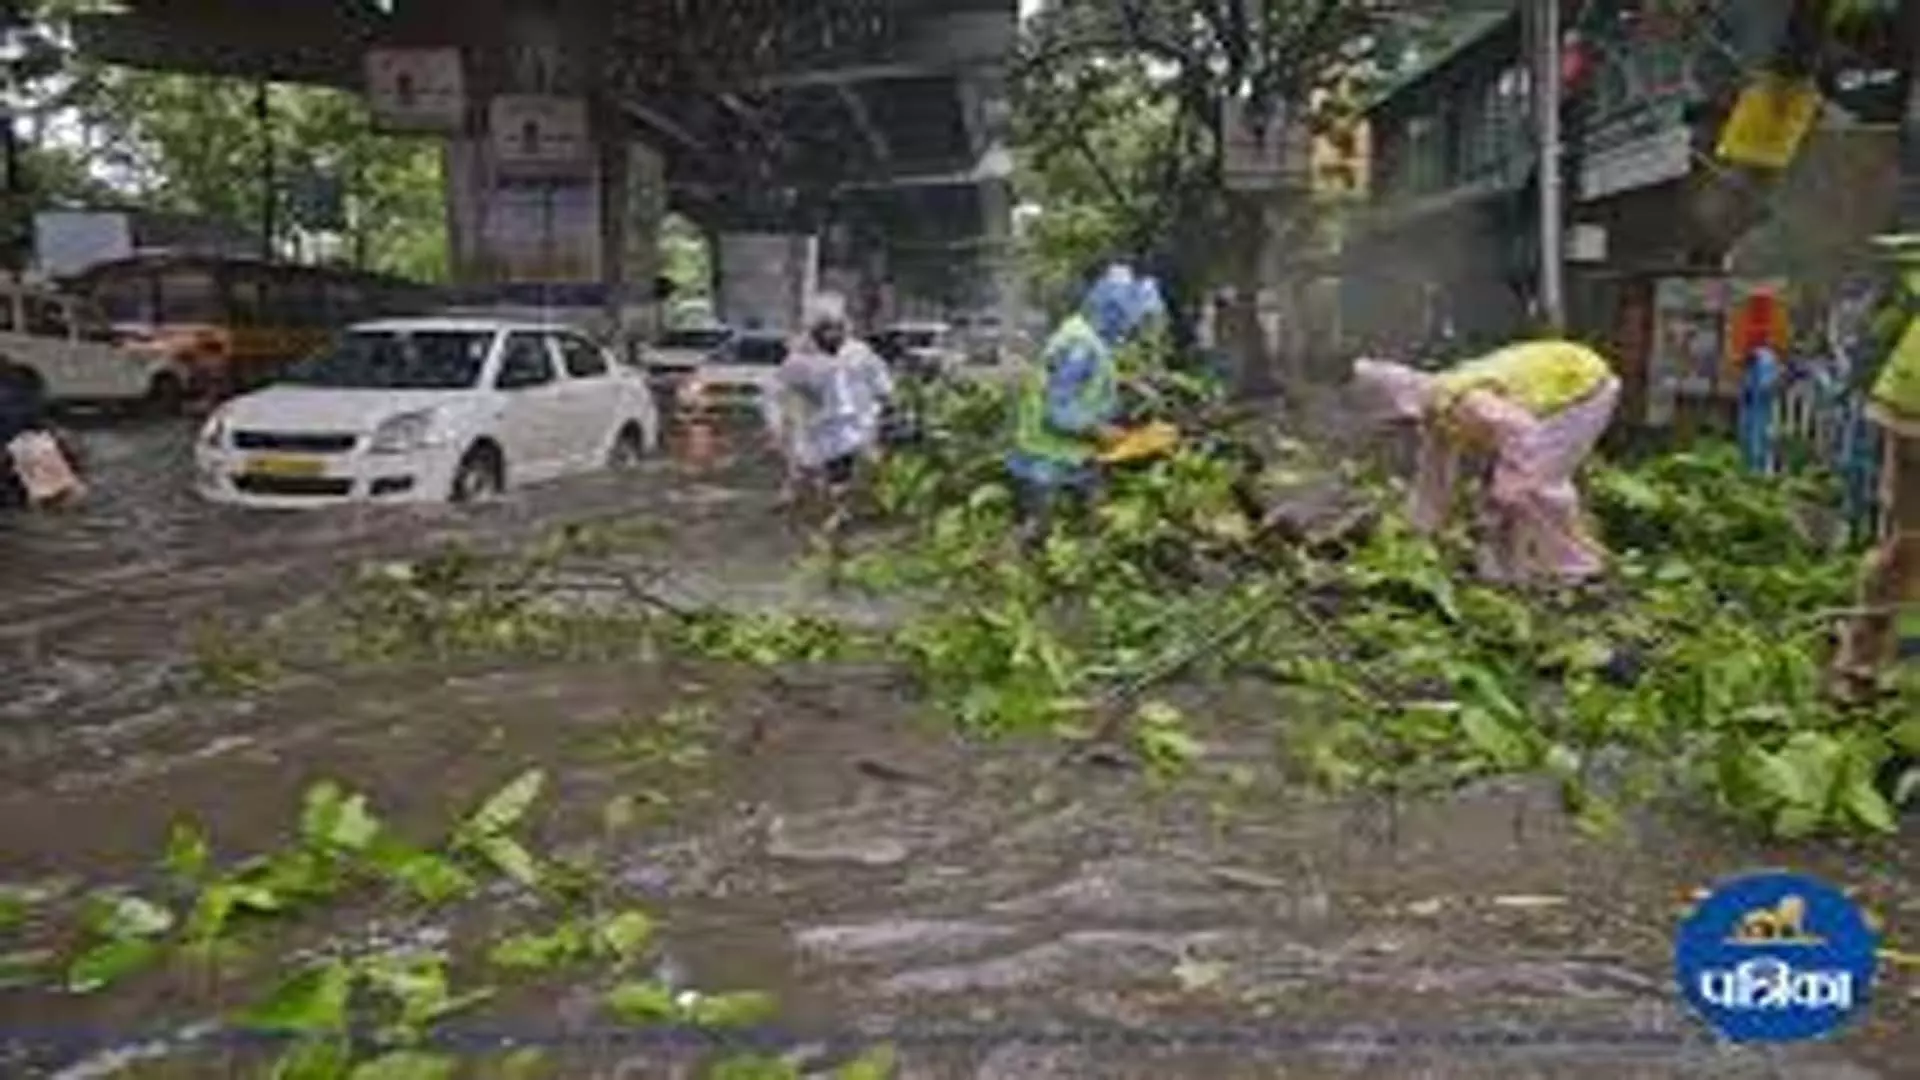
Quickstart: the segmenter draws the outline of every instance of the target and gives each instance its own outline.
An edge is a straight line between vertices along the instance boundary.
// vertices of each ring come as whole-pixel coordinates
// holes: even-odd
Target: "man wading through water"
[[[883,412],[895,389],[884,361],[863,342],[850,339],[844,301],[836,294],[821,294],[810,304],[806,332],[792,345],[778,375],[778,389],[767,418],[775,443],[786,457],[787,473],[783,503],[806,511],[825,506],[827,513],[823,531],[833,537],[845,523],[848,495],[862,472],[878,456]]]

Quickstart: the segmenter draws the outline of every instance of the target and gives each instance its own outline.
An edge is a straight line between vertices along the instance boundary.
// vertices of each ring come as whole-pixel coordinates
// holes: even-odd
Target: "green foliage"
[[[272,157],[282,241],[294,225],[315,236],[336,232],[333,222],[299,220],[301,207],[292,196],[300,174],[327,177],[342,188],[346,214],[344,255],[372,269],[430,281],[446,279],[445,215],[438,141],[376,134],[361,96],[346,90],[280,85],[270,89],[266,125],[256,116],[257,84],[247,80],[152,72],[114,66],[53,46],[20,71],[16,82],[26,103],[26,160],[35,205],[121,205],[202,214],[245,228],[258,228],[263,219],[266,161]],[[81,0],[47,0],[32,7],[50,42],[67,37],[66,21],[94,6]],[[46,138],[55,126],[78,134],[74,149]]]
[[[1584,825],[1603,829],[1617,817],[1596,779],[1596,762],[1625,755],[1636,767],[1609,780],[1619,795],[1680,785],[1729,815],[1789,837],[1824,831],[1886,832],[1920,780],[1888,788],[1883,768],[1920,738],[1914,692],[1875,711],[1838,711],[1821,694],[1819,664],[1830,628],[1817,614],[1847,606],[1855,560],[1824,542],[1816,511],[1837,504],[1824,479],[1751,477],[1724,448],[1660,458],[1639,466],[1597,465],[1587,482],[1594,516],[1618,554],[1611,583],[1587,599],[1492,589],[1460,573],[1471,557],[1466,536],[1418,537],[1390,509],[1366,542],[1333,558],[1275,551],[1255,536],[1236,503],[1233,458],[1191,445],[1164,461],[1116,474],[1094,518],[1058,533],[1034,559],[1012,553],[1007,493],[991,479],[969,489],[931,456],[993,458],[1002,435],[983,413],[931,451],[904,450],[886,464],[885,501],[912,535],[898,546],[858,558],[849,576],[866,588],[915,590],[926,611],[894,635],[894,647],[934,704],[969,731],[1040,730],[1073,726],[1107,691],[1196,648],[1205,662],[1191,677],[1238,667],[1267,671],[1284,685],[1288,755],[1305,776],[1332,786],[1446,787],[1489,774],[1542,773],[1557,779]],[[1174,710],[1152,703],[1131,717],[1132,746],[1158,775],[1172,775],[1200,752],[1201,738]],[[1268,476],[1327,475],[1338,471],[1282,438],[1267,446]],[[1250,612],[1256,624],[1236,639],[1208,646],[1201,631]],[[1153,359],[1143,358],[1134,373],[1153,379]]]
[[[437,1031],[454,1015],[482,1006],[495,995],[492,986],[460,986],[455,973],[472,969],[460,959],[477,951],[499,972],[612,980],[602,994],[607,1014],[627,1023],[719,1029],[763,1024],[778,1012],[773,997],[754,991],[704,994],[630,976],[653,959],[658,924],[646,911],[627,905],[597,866],[583,866],[581,887],[571,892],[546,889],[527,896],[549,922],[547,930],[510,929],[460,948],[421,944],[369,947],[333,941],[316,951],[310,940],[254,974],[274,976],[270,988],[227,1016],[236,1029],[287,1040],[269,1075],[286,1080],[448,1077],[466,1062],[429,1049]],[[78,943],[63,975],[48,971],[52,950],[19,951],[0,958],[8,989],[40,988],[51,974],[63,992],[98,993],[169,958],[237,944],[243,914],[273,917],[278,929],[292,930],[298,916],[328,914],[322,902],[350,899],[350,887],[388,888],[372,895],[404,901],[422,876],[412,864],[437,859],[442,874],[461,873],[455,861],[466,858],[470,870],[524,883],[517,860],[502,860],[487,844],[509,841],[534,811],[546,786],[544,771],[530,770],[510,779],[452,827],[443,855],[412,848],[391,835],[365,795],[326,780],[308,788],[286,847],[225,868],[213,864],[209,839],[189,821],[176,824],[162,858],[175,892],[163,902],[120,889],[102,889],[86,896],[74,911],[72,928],[36,927],[45,908],[66,896],[54,885],[12,886],[3,891],[17,928],[30,926]],[[541,1053],[523,1049],[484,1068],[478,1075],[525,1077],[554,1074]],[[878,1077],[889,1058],[881,1051],[846,1067],[842,1076]],[[708,1071],[751,1068],[751,1058],[716,1056]],[[527,851],[527,862],[561,867],[567,858],[536,858]],[[215,991],[223,1012],[231,996]]]

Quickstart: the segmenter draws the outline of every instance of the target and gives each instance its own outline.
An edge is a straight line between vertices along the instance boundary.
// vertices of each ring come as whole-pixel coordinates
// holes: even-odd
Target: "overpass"
[[[798,293],[819,273],[869,308],[886,303],[877,283],[891,280],[901,292],[969,308],[1001,305],[1010,217],[1005,64],[1017,33],[1017,0],[126,0],[117,13],[85,17],[76,28],[80,49],[101,60],[142,68],[328,86],[368,93],[382,127],[445,140],[452,263],[458,283],[584,297],[612,308],[644,308],[658,267],[657,222],[670,207],[699,223],[715,243],[723,307],[750,306],[748,282]]]

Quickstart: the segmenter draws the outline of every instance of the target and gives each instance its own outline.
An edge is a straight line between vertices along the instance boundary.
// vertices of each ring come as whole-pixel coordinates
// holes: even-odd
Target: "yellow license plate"
[[[319,477],[325,475],[325,465],[323,461],[311,458],[276,456],[260,456],[248,460],[246,472],[253,475],[300,478]]]

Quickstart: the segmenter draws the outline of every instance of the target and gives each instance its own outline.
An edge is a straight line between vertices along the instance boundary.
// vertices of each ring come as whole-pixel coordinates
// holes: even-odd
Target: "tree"
[[[25,99],[25,158],[38,182],[24,201],[33,206],[108,202],[197,214],[258,228],[266,226],[269,190],[274,198],[276,251],[296,236],[328,238],[366,267],[424,280],[443,280],[448,267],[441,155],[435,141],[387,136],[374,131],[366,104],[355,94],[319,87],[275,86],[267,92],[265,117],[259,114],[260,85],[253,81],[142,71],[103,64],[65,48],[64,20],[87,9],[83,0],[43,0],[34,12],[43,39],[54,46],[30,71],[15,73],[19,96]],[[302,220],[289,196],[295,177],[320,177],[340,192],[343,213]]]
[[[1408,23],[1407,5],[1381,0],[1055,0],[1027,23],[1013,79],[1030,185],[1041,204],[1035,241],[1056,257],[1077,257],[1089,247],[1147,262],[1176,284],[1176,338],[1187,337],[1196,286],[1227,279],[1236,293],[1228,334],[1244,361],[1248,383],[1270,379],[1256,307],[1271,210],[1267,200],[1228,191],[1225,154],[1230,103],[1240,102],[1254,127],[1300,122],[1320,131],[1337,122],[1341,95],[1327,93],[1366,75],[1381,33]],[[1056,278],[1062,270],[1048,266],[1041,273]]]

